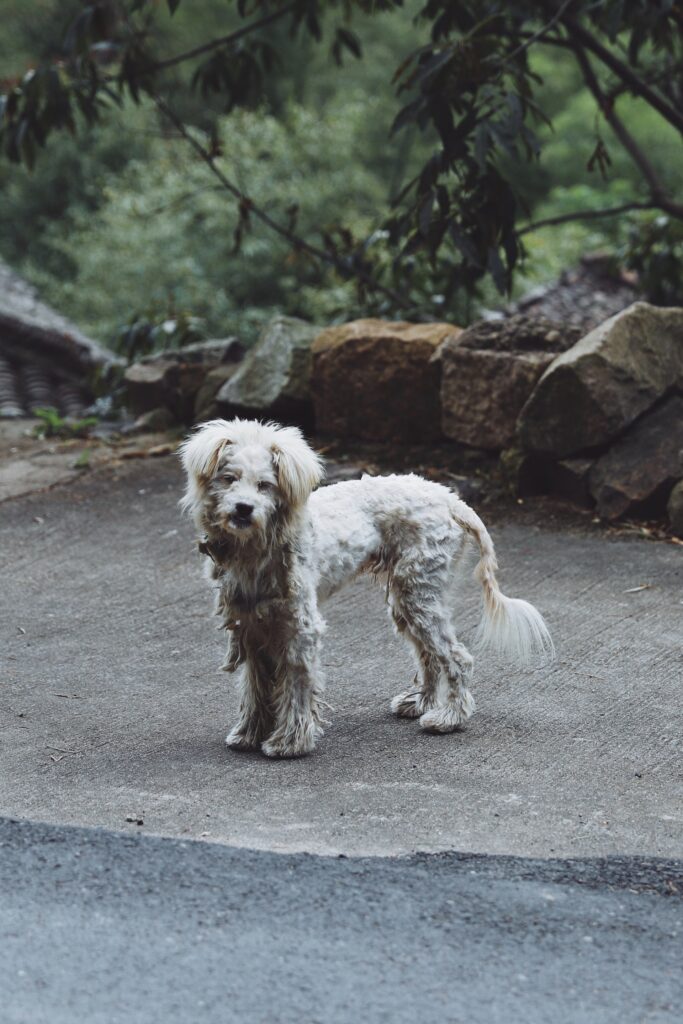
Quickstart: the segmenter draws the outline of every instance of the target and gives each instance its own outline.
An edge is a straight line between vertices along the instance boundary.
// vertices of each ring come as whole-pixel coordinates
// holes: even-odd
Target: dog
[[[261,751],[269,757],[288,758],[311,753],[324,733],[320,648],[325,626],[318,605],[354,578],[365,572],[385,580],[387,602],[396,630],[411,642],[419,663],[415,687],[392,698],[392,713],[414,719],[429,733],[449,733],[459,728],[476,710],[469,686],[474,659],[456,636],[452,620],[452,584],[469,538],[475,542],[480,556],[474,573],[483,591],[483,613],[478,633],[479,647],[494,647],[527,665],[538,652],[552,653],[552,640],[542,616],[530,603],[502,595],[496,580],[497,561],[491,539],[480,517],[449,488],[414,475],[369,476],[316,489],[323,478],[323,463],[296,427],[238,419],[216,419],[199,426],[179,447],[188,485],[180,505],[193,516],[209,578],[216,590],[216,609],[230,638],[224,669],[233,672],[242,667],[239,720],[226,738],[229,748]]]

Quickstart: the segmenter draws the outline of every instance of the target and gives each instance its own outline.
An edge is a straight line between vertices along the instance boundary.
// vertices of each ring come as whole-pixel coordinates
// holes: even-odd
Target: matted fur
[[[204,423],[182,443],[180,453],[188,482],[181,504],[193,517],[217,596],[216,607],[230,638],[224,668],[241,673],[240,718],[225,741],[234,749],[261,749],[267,756],[290,757],[312,752],[323,733],[320,646],[325,627],[318,604],[363,571],[385,578],[387,601],[396,629],[412,643],[419,665],[413,688],[395,696],[390,707],[396,715],[419,718],[421,727],[430,732],[451,732],[463,724],[476,708],[469,688],[473,659],[456,635],[453,624],[453,580],[468,537],[475,541],[481,555],[474,573],[483,590],[483,615],[477,639],[483,648],[494,647],[524,665],[543,652],[552,656],[552,641],[541,614],[528,602],[503,596],[496,581],[497,564],[492,541],[480,517],[448,488],[413,475],[363,478],[315,490],[322,477],[322,463],[296,428],[236,419]]]

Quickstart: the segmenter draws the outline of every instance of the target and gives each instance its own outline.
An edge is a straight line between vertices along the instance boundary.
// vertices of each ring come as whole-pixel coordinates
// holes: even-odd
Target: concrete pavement
[[[671,1024],[680,1018],[683,984],[680,967],[683,873],[679,864],[618,858],[612,861],[536,861],[449,854],[404,858],[336,859],[232,849],[219,845],[0,821],[0,1018],[4,1024],[177,1024],[243,1022],[247,1024],[355,1024],[364,1022],[447,1024]]]
[[[388,712],[389,699],[412,679],[412,661],[387,624],[381,590],[362,580],[327,605],[328,631],[325,660],[332,723],[319,750],[309,759],[281,763],[226,750],[222,741],[235,714],[236,697],[228,676],[218,672],[223,642],[210,617],[210,595],[200,575],[190,527],[176,511],[182,482],[174,460],[161,458],[96,471],[64,487],[0,504],[0,642],[2,646],[0,814],[53,822],[191,837],[260,849],[375,855],[446,850],[542,857],[620,854],[679,857],[683,849],[683,803],[681,794],[683,557],[680,547],[515,525],[494,527],[504,591],[533,600],[548,618],[559,652],[555,665],[530,672],[513,671],[491,658],[477,664],[474,688],[479,710],[463,732],[445,737],[425,736],[413,722],[395,720]],[[468,641],[477,619],[478,591],[465,587],[459,633]]]

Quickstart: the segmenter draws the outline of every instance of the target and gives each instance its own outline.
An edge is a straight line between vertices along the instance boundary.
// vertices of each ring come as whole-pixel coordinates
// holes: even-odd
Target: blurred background
[[[143,317],[155,322],[174,318],[185,338],[235,334],[248,346],[273,314],[280,312],[329,325],[369,313],[395,316],[391,301],[366,292],[321,262],[302,257],[286,240],[252,217],[236,245],[240,208],[146,94],[123,90],[115,103],[102,96],[103,109],[95,122],[76,113],[75,131],[55,131],[28,163],[0,159],[0,257],[39,289],[42,298],[103,344],[113,348],[128,324]],[[163,93],[185,124],[209,134],[223,172],[277,219],[294,224],[298,235],[320,245],[335,237],[360,239],[377,267],[389,267],[397,256],[386,227],[395,197],[425,163],[435,146],[435,125],[410,123],[391,136],[390,128],[405,99],[397,96],[394,72],[418,46],[428,43],[433,21],[415,18],[424,5],[411,1],[373,14],[356,8],[343,52],[331,53],[340,16],[338,5],[318,5],[319,32],[300,31],[293,38],[284,22],[265,27],[260,37],[273,47],[273,60],[263,59],[260,81],[251,83],[249,67],[236,93],[189,86],[197,64],[180,63],[166,72]],[[623,269],[637,264],[641,291],[654,302],[683,302],[681,225],[655,209],[606,218],[574,221],[527,232],[508,295],[501,295],[490,276],[448,284],[447,254],[413,253],[402,293],[411,295],[411,319],[442,319],[465,326],[572,267],[586,252],[603,251]],[[541,156],[531,161],[502,151],[497,159],[517,197],[520,224],[636,201],[643,196],[643,176],[599,113],[572,52],[537,44],[528,55],[547,121],[534,125]],[[65,36],[84,5],[80,0],[4,0],[0,25],[0,75],[6,87],[33,67],[61,60],[65,52]],[[194,0],[178,4],[147,3],[156,56],[187,51],[242,24],[238,5],[219,0]],[[673,196],[681,193],[683,174],[679,133],[647,104],[625,95],[619,98],[619,114]],[[608,159],[593,159],[597,140],[604,144]]]

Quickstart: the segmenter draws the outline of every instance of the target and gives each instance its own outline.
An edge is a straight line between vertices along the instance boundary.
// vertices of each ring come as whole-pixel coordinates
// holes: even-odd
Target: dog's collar
[[[197,542],[199,552],[211,558],[215,565],[220,568],[223,568],[222,562],[225,555],[227,555],[229,548],[229,541],[224,539],[218,540],[210,540],[207,534]]]

